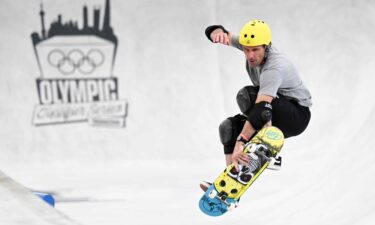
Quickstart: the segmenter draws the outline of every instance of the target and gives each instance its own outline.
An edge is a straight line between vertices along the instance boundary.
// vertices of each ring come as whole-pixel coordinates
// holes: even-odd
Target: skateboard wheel
[[[232,211],[236,208],[236,204],[234,203],[230,203],[228,206],[228,211]]]
[[[218,193],[217,192],[216,190],[211,190],[208,196],[210,196],[208,197],[212,199],[216,197]]]

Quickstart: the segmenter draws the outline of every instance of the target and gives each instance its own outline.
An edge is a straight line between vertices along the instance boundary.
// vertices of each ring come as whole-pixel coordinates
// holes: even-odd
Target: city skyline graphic
[[[46,28],[45,15],[46,13],[43,7],[43,3],[40,4],[40,12],[39,12],[41,23],[41,29],[40,34],[37,32],[33,32],[31,35],[32,41],[34,46],[46,40],[55,36],[66,35],[94,35],[105,39],[112,42],[117,47],[118,40],[110,24],[110,18],[111,14],[110,9],[110,0],[106,0],[104,11],[103,27],[100,30],[100,18],[101,8],[95,7],[93,11],[93,25],[89,27],[88,14],[88,8],[85,4],[83,7],[83,25],[80,29],[77,21],[69,20],[66,22],[63,21],[62,14],[58,14],[57,18],[58,19],[50,23],[50,27],[47,31]]]

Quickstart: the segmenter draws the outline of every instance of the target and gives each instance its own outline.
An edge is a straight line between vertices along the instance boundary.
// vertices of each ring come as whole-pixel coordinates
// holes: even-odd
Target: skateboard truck
[[[211,190],[211,191],[208,196],[212,199],[216,198],[220,200],[220,202],[224,203],[228,208],[228,211],[232,211],[233,209],[237,207],[237,202],[233,203],[234,202],[230,203],[229,203],[225,200],[227,199],[227,195],[224,193],[217,194],[219,193],[215,190]]]

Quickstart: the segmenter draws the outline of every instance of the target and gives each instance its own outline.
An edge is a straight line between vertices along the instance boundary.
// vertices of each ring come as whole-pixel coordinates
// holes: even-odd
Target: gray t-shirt
[[[309,91],[305,86],[300,78],[298,72],[290,60],[285,57],[285,55],[278,51],[275,47],[271,46],[269,50],[266,62],[262,65],[258,66],[252,69],[246,60],[246,68],[250,78],[254,86],[260,86],[259,94],[269,95],[276,98],[278,93],[288,98],[296,100],[301,106],[311,107],[312,105],[311,95]],[[231,44],[238,49],[243,50],[242,46],[238,40],[238,36],[233,36]]]

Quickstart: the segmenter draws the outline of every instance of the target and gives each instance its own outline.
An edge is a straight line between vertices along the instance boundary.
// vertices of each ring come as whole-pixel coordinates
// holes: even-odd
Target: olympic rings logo
[[[65,75],[69,75],[73,73],[77,70],[83,74],[91,74],[98,67],[103,64],[105,58],[103,52],[97,49],[93,49],[85,54],[81,50],[77,49],[70,50],[66,55],[62,50],[54,50],[50,51],[47,58],[48,62],[51,66],[56,67],[61,73]]]

